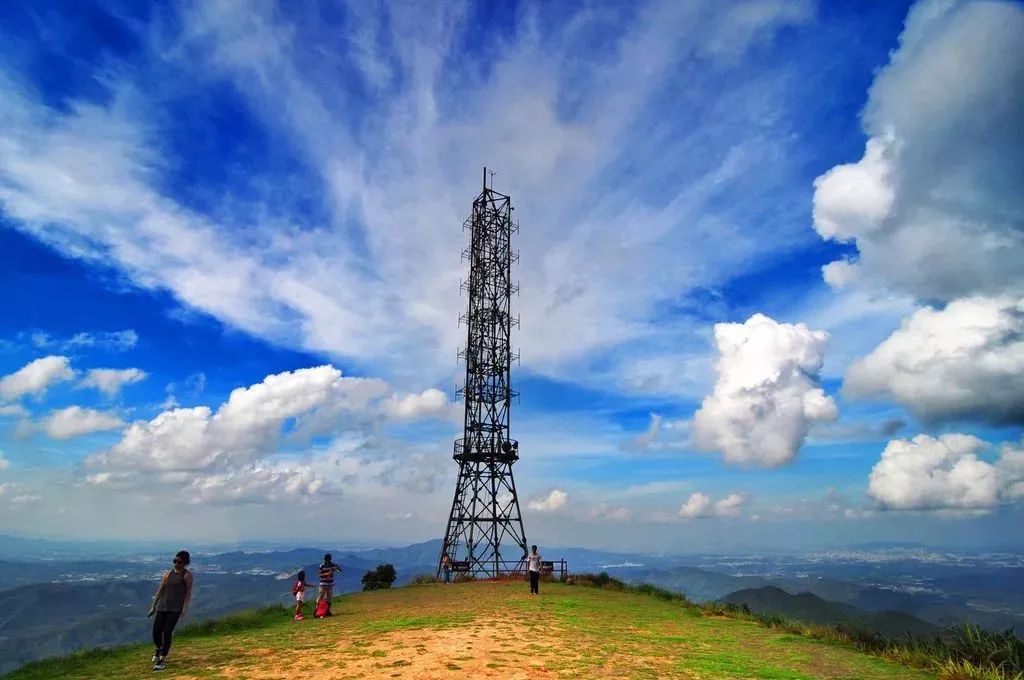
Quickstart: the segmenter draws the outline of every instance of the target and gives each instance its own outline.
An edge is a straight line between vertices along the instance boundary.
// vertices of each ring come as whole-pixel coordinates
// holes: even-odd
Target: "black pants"
[[[181,615],[181,611],[158,611],[155,615],[153,626],[153,642],[157,649],[157,655],[161,657],[167,656],[171,646],[173,631]]]
[[[535,594],[539,594],[539,581],[540,573],[536,571],[529,571],[530,583],[530,592]]]

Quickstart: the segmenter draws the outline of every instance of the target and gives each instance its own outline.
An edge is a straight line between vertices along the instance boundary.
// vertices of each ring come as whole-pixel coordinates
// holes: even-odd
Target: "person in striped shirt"
[[[341,567],[333,562],[331,553],[324,554],[324,561],[319,568],[319,575],[318,602],[326,600],[328,609],[325,616],[331,616],[330,605],[333,594],[334,578],[334,573],[341,573]]]

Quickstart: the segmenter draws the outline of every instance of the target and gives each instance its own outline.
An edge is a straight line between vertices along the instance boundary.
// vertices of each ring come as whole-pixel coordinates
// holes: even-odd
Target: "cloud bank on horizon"
[[[30,308],[34,291],[18,289],[0,349],[0,507],[33,508],[39,531],[75,525],[73,506],[112,518],[120,501],[138,508],[138,528],[158,518],[151,506],[182,498],[213,536],[284,532],[302,509],[325,503],[371,521],[357,530],[417,539],[438,532],[453,471],[449,450],[461,413],[447,395],[457,375],[461,221],[487,164],[519,210],[522,375],[532,388],[515,420],[525,453],[517,474],[528,519],[548,535],[603,540],[603,526],[631,524],[630,540],[649,547],[667,522],[685,521],[691,536],[713,538],[716,524],[856,521],[865,539],[921,532],[941,538],[952,521],[1010,525],[1021,517],[1021,428],[1024,424],[1024,106],[1024,7],[1016,3],[921,0],[897,16],[845,15],[811,1],[601,4],[575,10],[524,3],[503,9],[472,2],[369,10],[358,3],[275,5],[225,1],[161,3],[138,17],[103,1],[62,23],[9,9],[22,37],[0,49],[0,237],[44,245],[52,259],[91,272],[65,294],[87,308],[90,284],[146,301],[184,344],[210,321],[257,344],[262,361],[223,353],[198,360],[131,317],[71,329]],[[885,23],[877,44],[835,54],[833,42]],[[57,44],[75,24],[103,26],[66,56]],[[493,43],[479,43],[479,26],[503,27]],[[64,489],[63,503],[41,503],[50,488]]]

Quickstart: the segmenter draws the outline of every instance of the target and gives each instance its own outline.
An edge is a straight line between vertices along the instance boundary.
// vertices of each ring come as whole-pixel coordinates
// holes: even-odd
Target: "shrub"
[[[666,588],[646,583],[639,583],[633,589],[637,592],[649,595],[667,601],[676,601],[689,602],[683,594],[670,590]]]
[[[628,585],[619,579],[612,577],[606,572],[602,572],[598,574],[584,573],[575,575],[576,581],[580,584],[595,587],[621,591],[630,589]]]
[[[389,589],[397,576],[395,569],[391,564],[380,565],[374,570],[367,571],[361,579],[363,586],[363,591],[369,591],[383,589]]]
[[[453,581],[457,583],[467,582],[476,580],[476,576],[474,574],[466,572],[459,572],[453,576]]]
[[[423,573],[425,574],[419,574],[414,577],[411,584],[418,585],[429,584],[433,584],[440,583],[441,579],[437,578],[435,575],[431,574]]]

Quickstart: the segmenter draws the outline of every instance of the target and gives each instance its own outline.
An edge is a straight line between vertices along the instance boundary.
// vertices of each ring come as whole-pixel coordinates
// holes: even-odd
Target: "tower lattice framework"
[[[511,389],[510,372],[512,362],[518,358],[511,349],[511,329],[519,320],[511,316],[511,296],[519,290],[511,279],[511,266],[519,257],[511,248],[511,236],[518,231],[518,225],[512,218],[511,198],[488,187],[486,167],[482,192],[473,202],[472,213],[462,227],[471,232],[470,244],[463,252],[463,259],[470,262],[469,278],[461,286],[469,296],[468,311],[459,320],[467,324],[467,345],[458,355],[465,361],[465,383],[459,391],[465,402],[463,437],[455,441],[453,457],[459,465],[458,480],[438,564],[439,574],[444,553],[457,562],[468,562],[469,573],[477,577],[493,577],[522,571],[526,554],[526,540],[512,468],[518,457],[518,442],[509,436],[511,400],[518,395]]]

